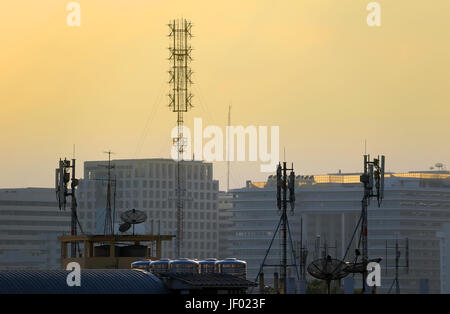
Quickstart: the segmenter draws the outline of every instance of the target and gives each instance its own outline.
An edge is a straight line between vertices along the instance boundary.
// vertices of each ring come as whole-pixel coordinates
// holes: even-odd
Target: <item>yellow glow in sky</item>
[[[170,157],[170,132],[177,118],[168,108],[168,21],[174,18],[186,17],[194,23],[193,33],[194,109],[187,114],[187,125],[192,126],[193,117],[202,117],[204,124],[226,127],[228,105],[232,103],[232,125],[280,125],[280,152],[286,146],[286,160],[293,161],[297,174],[313,174],[339,171],[360,171],[365,138],[369,154],[386,154],[388,171],[426,170],[437,161],[449,165],[450,105],[450,19],[450,2],[446,0],[420,1],[401,0],[381,2],[381,27],[369,27],[366,22],[368,0],[244,1],[81,0],[81,27],[69,27],[66,23],[68,0],[3,0],[0,5],[0,37],[2,41],[0,52],[0,187],[52,186],[54,171],[59,157],[71,157],[74,143],[79,167],[77,172],[82,176],[81,163],[86,160],[106,159],[105,150],[116,151],[115,158]],[[268,174],[259,172],[259,163],[232,163],[231,187],[243,186],[246,179],[263,180]],[[218,162],[214,171],[223,189],[226,165]]]

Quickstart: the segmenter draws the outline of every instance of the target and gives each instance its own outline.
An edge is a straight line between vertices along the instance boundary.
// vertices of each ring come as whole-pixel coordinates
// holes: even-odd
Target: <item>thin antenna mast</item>
[[[177,212],[177,238],[176,255],[181,258],[181,251],[183,239],[183,206],[185,193],[182,167],[182,163],[184,152],[184,138],[183,134],[184,120],[183,114],[192,108],[191,100],[193,96],[190,90],[192,82],[191,78],[192,72],[189,65],[192,60],[191,55],[192,50],[189,41],[192,36],[191,31],[192,23],[184,19],[178,20],[174,20],[168,25],[170,29],[169,37],[174,40],[169,48],[170,54],[169,60],[173,61],[172,67],[169,71],[170,77],[171,92],[169,94],[169,106],[173,112],[177,112],[177,137],[173,139],[173,144],[176,145],[178,156],[177,161],[176,184]]]
[[[383,199],[384,179],[385,156],[381,156],[381,158],[374,158],[372,162],[370,159],[370,155],[365,154],[364,157],[363,173],[360,177],[360,182],[363,183],[364,189],[363,197],[361,203],[362,207],[361,216],[361,231],[362,253],[362,260],[363,270],[362,274],[363,284],[362,291],[366,292],[366,286],[365,282],[367,275],[367,265],[369,261],[368,252],[368,209],[370,198],[376,198],[378,203],[378,207],[380,207]]]
[[[55,172],[55,186],[59,209],[64,209],[65,211],[67,201],[65,197],[71,196],[71,236],[77,236],[77,221],[78,223],[77,211],[76,188],[79,182],[75,177],[75,159],[72,159],[72,163],[68,159],[61,160],[60,158],[59,162],[59,166]],[[76,257],[76,250],[77,252],[76,242],[71,242],[71,256],[72,258]],[[71,188],[69,193],[68,184],[71,180]]]
[[[104,230],[104,234],[107,235],[112,235],[113,233],[112,215],[111,202],[111,171],[115,166],[111,164],[111,154],[115,154],[110,150],[108,151],[103,152],[107,154],[108,154],[108,163],[106,166],[104,165],[100,165],[101,167],[106,167],[107,169],[107,190],[105,214]]]
[[[229,188],[230,172],[230,155],[229,157],[230,151],[230,141],[228,141],[227,154],[227,192],[229,192],[230,186]],[[228,134],[228,139],[230,135],[229,132],[231,124],[231,105],[229,105],[228,116],[228,126],[227,130]]]
[[[293,213],[295,206],[295,174],[292,164],[291,168],[287,168],[287,162],[285,161],[277,166],[276,175],[277,173],[277,207],[281,214],[280,220],[268,248],[255,281],[257,281],[264,267],[280,267],[281,273],[281,292],[286,294],[287,267],[295,267],[297,274],[297,279],[300,280],[300,276],[296,261],[295,253],[288,221],[287,212],[287,205],[289,202],[291,209],[291,213]],[[281,259],[280,264],[272,265],[274,264],[265,264],[266,259],[270,251],[272,244],[281,226]],[[290,244],[292,252],[292,258],[293,264],[287,264],[287,239],[289,233]],[[288,176],[287,171],[291,171]],[[289,198],[287,195],[289,191]]]
[[[407,237],[405,240],[405,245],[404,247],[400,247],[398,243],[398,237],[395,241],[395,246],[393,247],[388,246],[388,242],[386,239],[386,273],[389,266],[390,268],[390,265],[388,265],[388,259],[387,255],[388,249],[394,249],[395,251],[395,268],[394,279],[392,283],[388,292],[388,294],[390,293],[395,283],[395,286],[396,294],[400,294],[399,270],[399,267],[403,267],[406,268],[406,272],[408,273],[409,267],[409,241]],[[400,259],[401,253],[400,249],[404,249],[405,251],[405,263],[404,265],[400,265]]]

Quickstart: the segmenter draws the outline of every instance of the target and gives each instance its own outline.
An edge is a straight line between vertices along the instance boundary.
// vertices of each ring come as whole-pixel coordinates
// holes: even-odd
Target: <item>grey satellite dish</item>
[[[122,223],[119,227],[119,231],[123,233],[130,229],[131,228],[131,224],[127,222]]]
[[[367,271],[366,268],[366,264],[362,262],[354,263],[346,262],[345,265],[346,265],[344,269],[347,273],[363,273]],[[375,259],[371,259],[367,260],[367,264],[373,262],[380,263],[382,259],[383,258],[373,258]]]
[[[147,215],[142,211],[134,209],[123,212],[120,216],[120,217],[124,223],[120,225],[119,230],[121,232],[126,232],[132,225],[133,227],[133,236],[134,234],[134,225],[137,224],[142,223],[147,220]]]
[[[330,294],[330,285],[331,281],[343,278],[347,276],[348,274],[345,269],[346,264],[342,261],[337,259],[332,259],[330,255],[325,258],[319,259],[314,261],[309,264],[307,270],[310,275],[318,279],[325,280],[327,284],[327,293]]]

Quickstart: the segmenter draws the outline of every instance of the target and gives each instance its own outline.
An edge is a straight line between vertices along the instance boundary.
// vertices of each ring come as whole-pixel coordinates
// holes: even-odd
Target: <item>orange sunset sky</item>
[[[366,22],[368,0],[223,1],[121,0],[81,0],[81,27],[69,27],[66,23],[68,0],[1,0],[0,5],[0,176],[0,187],[51,187],[54,183],[54,170],[60,157],[72,158],[75,143],[78,178],[82,176],[82,161],[108,158],[103,152],[110,149],[115,152],[114,158],[170,157],[171,129],[176,123],[176,116],[168,107],[168,23],[171,19],[185,17],[193,22],[193,101],[194,107],[186,116],[187,125],[191,127],[194,117],[202,117],[204,125],[226,126],[228,105],[232,103],[232,125],[280,126],[280,156],[285,146],[287,162],[293,161],[297,174],[320,174],[339,171],[352,172],[361,171],[365,138],[368,154],[386,154],[388,171],[427,170],[438,161],[449,167],[450,105],[450,0],[421,1],[411,0],[381,1],[381,27],[369,27]],[[259,172],[259,163],[233,162],[231,166],[231,187],[242,187],[246,180],[264,180],[268,174]],[[225,188],[226,163],[215,163],[215,176]]]

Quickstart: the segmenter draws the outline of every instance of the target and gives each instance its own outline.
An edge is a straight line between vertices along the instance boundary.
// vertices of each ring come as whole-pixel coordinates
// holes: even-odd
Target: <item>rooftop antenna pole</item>
[[[360,181],[364,186],[364,192],[362,202],[362,211],[361,215],[362,219],[361,229],[362,245],[362,254],[363,274],[362,278],[363,284],[362,291],[365,292],[366,288],[367,266],[369,258],[368,255],[368,206],[371,198],[376,198],[378,202],[378,207],[380,207],[384,195],[383,191],[384,187],[384,176],[385,156],[381,156],[381,158],[375,158],[371,162],[370,155],[364,154],[364,172],[360,177]]]
[[[291,209],[291,214],[293,214],[295,206],[295,174],[293,170],[293,164],[291,168],[287,168],[285,160],[283,166],[279,163],[276,170],[277,178],[277,205],[278,211],[281,211],[281,216],[278,224],[268,248],[261,264],[260,269],[255,280],[256,283],[264,267],[280,267],[281,273],[281,278],[280,276],[281,283],[280,287],[282,293],[286,293],[286,287],[287,267],[295,267],[296,269],[298,280],[300,280],[300,275],[297,267],[294,249],[287,216],[287,205],[289,202]],[[270,250],[281,226],[281,238],[282,242],[281,259],[280,264],[264,264],[270,252]],[[291,251],[292,249],[293,264],[287,265],[287,233],[289,232]],[[291,171],[288,177],[287,171]],[[287,191],[289,191],[289,197],[287,197]]]
[[[117,179],[115,174],[114,179],[114,190],[113,203],[112,224],[113,228],[112,229],[112,235],[114,235],[115,215],[116,217],[116,191],[117,183],[116,185]]]
[[[61,160],[60,158],[59,163],[59,168],[56,169],[55,176],[55,186],[59,209],[66,209],[66,198],[71,195],[71,236],[77,236],[77,224],[78,220],[77,215],[76,187],[78,184],[78,179],[75,178],[75,159],[72,159],[72,163],[68,159]],[[71,257],[75,259],[77,249],[76,242],[71,242]],[[70,180],[71,182],[71,188],[70,193],[67,186]],[[72,173],[70,177],[70,168]]]
[[[115,154],[110,150],[108,151],[103,152],[107,154],[108,154],[108,164],[106,165],[107,171],[107,190],[105,214],[104,230],[104,234],[107,235],[112,235],[113,233],[112,217],[111,198],[111,171],[115,166],[111,164],[111,154]],[[100,166],[105,167],[104,165],[100,165]]]
[[[389,247],[386,239],[386,268],[388,267],[387,258],[387,250],[390,249],[395,249],[395,266],[394,279],[392,283],[388,292],[388,294],[390,293],[395,283],[395,286],[396,294],[400,294],[399,272],[399,267],[403,267],[406,268],[406,272],[408,273],[409,267],[409,241],[407,237],[405,240],[405,247],[400,247],[398,243],[398,237],[395,242],[395,246],[393,247]],[[404,265],[400,265],[400,261],[401,253],[400,249],[404,248],[405,252],[405,263]]]
[[[230,186],[229,188],[230,170],[230,155],[229,157],[230,149],[230,141],[228,141],[227,154],[227,192],[229,192]],[[231,105],[229,105],[228,116],[228,126],[227,130],[228,134],[228,139],[230,135],[229,132],[231,124]]]
[[[174,20],[168,25],[170,30],[169,37],[173,40],[169,48],[170,54],[169,60],[173,62],[169,71],[170,77],[171,92],[169,94],[169,106],[173,112],[177,112],[177,137],[173,139],[173,144],[176,145],[178,156],[177,161],[176,184],[177,212],[177,232],[176,253],[177,257],[181,257],[181,253],[183,238],[183,210],[184,194],[185,194],[181,163],[183,159],[184,151],[184,138],[183,133],[184,119],[183,114],[192,108],[191,100],[193,96],[190,90],[192,82],[191,78],[192,72],[189,65],[192,59],[191,54],[192,48],[189,42],[192,35],[191,33],[192,23],[183,18],[178,20]]]
[[[278,202],[278,208],[282,210],[281,215],[282,248],[281,269],[281,288],[283,293],[286,293],[287,271],[287,204],[290,203],[291,205],[291,210],[293,211],[295,204],[295,174],[293,171],[293,166],[289,169],[285,160],[282,167],[280,163],[277,170],[277,190],[281,190],[282,194],[276,193],[282,197]],[[288,169],[291,171],[289,177],[287,174]],[[287,195],[289,189],[289,199]]]
[[[71,220],[72,236],[76,236],[77,234],[77,204],[75,192],[78,181],[75,177],[75,159],[72,159],[72,164],[71,168],[72,168],[71,189]],[[71,246],[71,253],[74,258],[76,255],[76,243],[72,241]]]
[[[282,281],[281,284],[283,293],[286,293],[286,289],[287,267],[287,224],[286,220],[287,220],[286,214],[287,204],[286,200],[287,198],[287,190],[286,186],[282,189],[283,193],[282,212],[282,260],[281,265],[282,263],[281,276]],[[286,185],[287,181],[286,161],[284,161],[282,171],[282,179],[284,184]]]

